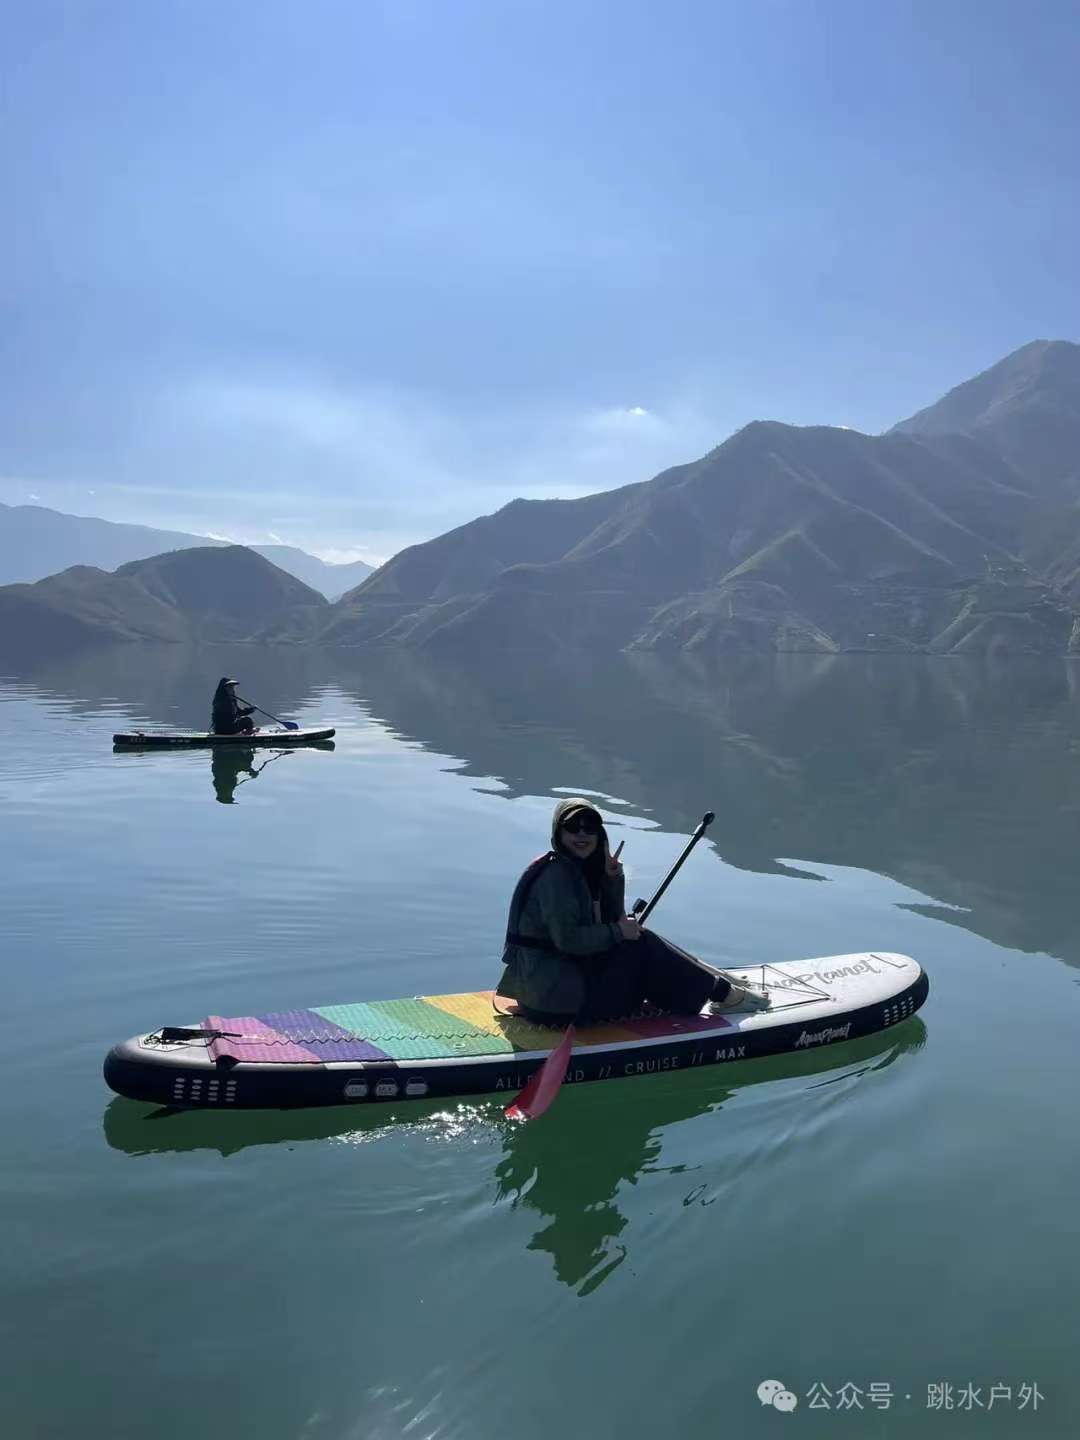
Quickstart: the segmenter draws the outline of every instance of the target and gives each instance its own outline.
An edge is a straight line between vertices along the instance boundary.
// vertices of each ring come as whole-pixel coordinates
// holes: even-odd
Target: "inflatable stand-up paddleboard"
[[[496,1093],[507,1098],[522,1088],[563,1037],[563,1030],[537,1025],[516,1014],[514,1004],[485,991],[227,1017],[211,1014],[199,1026],[163,1028],[116,1045],[105,1059],[104,1076],[111,1089],[124,1096],[169,1107],[226,1109],[322,1106]],[[870,952],[725,970],[726,975],[768,986],[772,1003],[766,1011],[738,1010],[715,1016],[643,1015],[577,1029],[565,1084],[683,1070],[821,1047],[873,1033],[901,1023],[918,1010],[928,996],[928,979],[918,962],[899,953]]]
[[[299,745],[330,740],[335,736],[335,728],[300,728],[291,730],[283,728],[260,728],[249,732],[234,734],[217,734],[213,732],[170,732],[140,731],[113,734],[113,744],[116,749],[133,750],[207,747],[234,747]]]

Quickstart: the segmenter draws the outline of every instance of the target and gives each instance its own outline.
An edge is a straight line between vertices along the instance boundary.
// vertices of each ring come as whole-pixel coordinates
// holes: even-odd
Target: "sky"
[[[0,499],[255,542],[295,543],[326,558],[379,560],[520,497],[571,497],[632,482],[699,456],[756,417],[881,431],[1033,338],[1080,340],[1080,13],[1075,0],[613,0],[72,0],[4,0],[0,98]]]

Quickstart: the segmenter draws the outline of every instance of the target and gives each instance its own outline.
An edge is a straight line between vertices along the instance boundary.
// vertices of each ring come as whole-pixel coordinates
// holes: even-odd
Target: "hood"
[[[596,816],[602,827],[603,823],[602,817],[596,806],[584,797],[576,796],[561,800],[556,806],[553,815],[551,833],[551,845],[556,854],[562,853],[558,839],[558,833],[565,820],[572,814],[583,810],[588,811]],[[604,838],[604,832],[602,828],[600,837]]]

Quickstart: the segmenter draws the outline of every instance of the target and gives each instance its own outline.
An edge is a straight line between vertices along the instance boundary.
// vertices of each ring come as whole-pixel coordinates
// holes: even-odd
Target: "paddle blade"
[[[506,1107],[504,1113],[508,1118],[524,1120],[538,1117],[549,1107],[559,1090],[569,1065],[575,1031],[572,1024],[567,1029],[563,1038],[510,1105]]]
[[[300,728],[297,722],[293,722],[283,721],[284,725],[287,730],[294,731]]]

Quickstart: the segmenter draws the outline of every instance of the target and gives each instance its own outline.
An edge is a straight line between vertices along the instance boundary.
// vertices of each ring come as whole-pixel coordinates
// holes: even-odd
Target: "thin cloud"
[[[146,393],[144,403],[130,406],[115,461],[100,457],[97,465],[111,473],[94,476],[100,513],[238,543],[257,543],[260,536],[322,554],[332,551],[373,563],[521,498],[573,498],[643,480],[676,463],[692,460],[724,438],[698,398],[688,392],[649,403],[561,405],[522,404],[493,411],[466,410],[430,394],[390,386],[333,384],[310,376],[253,369],[180,376]],[[70,487],[49,481],[49,489],[62,493]]]
[[[349,564],[360,561],[378,568],[389,556],[381,555],[365,547],[325,547],[315,552],[326,564],[337,565]]]

